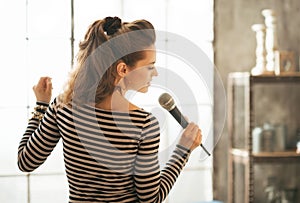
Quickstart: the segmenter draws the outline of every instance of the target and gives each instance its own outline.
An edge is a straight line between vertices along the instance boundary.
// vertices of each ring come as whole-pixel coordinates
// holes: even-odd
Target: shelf
[[[251,81],[257,83],[279,83],[283,82],[285,83],[294,82],[292,83],[300,82],[300,72],[288,73],[280,75],[258,75],[256,76],[252,75],[248,72],[235,72],[229,74],[229,78],[234,81],[235,85],[243,85],[247,84],[247,78],[250,78]]]
[[[252,76],[251,75],[250,80],[252,80],[252,82],[261,83],[288,83],[290,82],[295,83],[300,82],[300,73],[293,73],[295,74],[278,75],[279,76],[273,75],[268,75]]]
[[[253,156],[255,162],[276,162],[278,161],[283,162],[297,161],[295,160],[299,161],[300,159],[300,154],[297,154],[295,149],[295,151],[274,152],[266,152],[254,153]]]
[[[291,151],[275,152],[267,152],[253,153],[253,156],[259,158],[275,158],[296,157],[300,158],[300,154],[298,154],[295,152],[296,150],[295,151]]]
[[[298,160],[299,162],[300,158],[300,154],[298,154],[294,151],[284,151],[282,152],[265,152],[255,153],[251,154],[251,158],[252,157],[254,162],[270,162],[283,161]],[[233,158],[235,161],[244,162],[248,160],[249,160],[249,155],[248,151],[239,149],[231,149],[231,155],[233,155]]]

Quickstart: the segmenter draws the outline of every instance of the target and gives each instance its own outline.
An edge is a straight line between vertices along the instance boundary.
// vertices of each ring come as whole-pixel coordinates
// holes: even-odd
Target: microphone
[[[161,106],[169,112],[183,128],[186,128],[188,124],[188,123],[179,110],[175,104],[174,100],[171,95],[170,95],[167,93],[163,93],[159,98],[159,102]],[[205,147],[201,143],[200,145],[207,154],[209,157],[210,155],[210,154]]]

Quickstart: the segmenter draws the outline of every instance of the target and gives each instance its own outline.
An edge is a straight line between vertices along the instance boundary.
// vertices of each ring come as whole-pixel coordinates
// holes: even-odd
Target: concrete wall
[[[250,71],[255,64],[255,52],[256,44],[255,33],[251,30],[251,26],[256,23],[264,23],[264,18],[261,14],[261,10],[268,8],[275,10],[277,14],[278,22],[278,28],[277,26],[279,45],[279,49],[284,50],[290,50],[296,52],[296,66],[299,67],[300,39],[300,0],[215,0],[215,39],[214,43],[215,53],[215,64],[226,89],[228,73],[238,71]],[[215,148],[214,153],[214,198],[222,201],[227,202],[227,164],[228,156],[227,152],[228,140],[227,127],[225,123],[225,128],[223,129],[222,136]],[[219,109],[223,106],[218,104],[219,98],[221,94],[219,89],[215,89],[215,99],[214,120],[215,130],[219,130],[222,126],[222,121],[218,118],[223,110]]]

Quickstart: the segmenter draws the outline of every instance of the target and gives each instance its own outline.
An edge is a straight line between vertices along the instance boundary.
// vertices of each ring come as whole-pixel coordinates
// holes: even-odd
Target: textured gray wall
[[[215,38],[214,42],[215,54],[215,64],[223,81],[224,85],[226,89],[228,73],[239,71],[250,71],[255,64],[255,53],[256,43],[255,34],[251,29],[251,25],[258,23],[264,23],[264,18],[261,14],[262,10],[267,8],[275,10],[277,14],[278,24],[277,30],[280,50],[290,50],[296,53],[297,68],[299,63],[298,57],[300,52],[300,0],[215,0]],[[222,201],[227,202],[227,193],[228,189],[227,180],[228,141],[227,126],[225,125],[222,135],[214,151],[214,198]],[[221,110],[221,105],[218,105],[219,90],[215,89],[214,127],[216,131],[223,125],[222,121],[218,120]]]

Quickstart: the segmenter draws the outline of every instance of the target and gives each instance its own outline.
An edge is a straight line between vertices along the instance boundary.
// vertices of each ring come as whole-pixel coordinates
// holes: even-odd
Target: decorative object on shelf
[[[271,9],[265,9],[261,11],[264,18],[264,24],[254,24],[250,27],[256,34],[256,62],[255,66],[251,70],[251,74],[255,76],[260,75],[292,75],[296,74],[296,69],[295,54],[293,51],[283,50],[279,50],[278,46],[277,29],[277,20],[275,11]]]
[[[278,182],[276,178],[277,177],[272,176],[267,178],[267,185],[265,189],[266,196],[267,202],[268,203],[278,203],[282,202],[279,200],[281,199],[280,195],[280,191],[278,186]]]
[[[262,10],[262,15],[263,15],[265,19],[266,31],[266,38],[265,42],[267,54],[266,57],[267,62],[266,66],[266,70],[271,73],[274,73],[275,67],[275,51],[279,50],[278,49],[277,29],[277,23],[276,14],[274,10],[270,9],[266,9]]]
[[[295,68],[295,56],[294,52],[290,51],[275,51],[275,74],[277,75],[288,74],[292,74],[296,71]]]
[[[282,152],[286,150],[286,144],[287,130],[287,126],[284,124],[275,124],[274,126],[275,132],[274,149],[274,151],[280,151]]]
[[[264,152],[270,152],[277,151],[277,139],[276,134],[275,127],[269,123],[265,122],[267,123],[264,123],[263,127],[255,127],[252,132],[253,146],[253,153]]]
[[[271,152],[274,151],[274,147],[275,133],[274,126],[269,123],[265,123],[263,126],[262,137],[263,151],[267,152]]]
[[[256,63],[255,67],[252,68],[251,73],[253,75],[260,75],[265,73],[266,71],[266,51],[265,42],[266,30],[266,26],[263,24],[253,24],[251,28],[256,34],[256,40],[257,44],[256,49]]]
[[[272,125],[269,123],[264,123],[263,127],[256,127],[252,130],[253,148],[253,153],[266,152],[280,152],[285,151],[286,147],[286,142],[287,130],[286,125],[282,124],[278,124]]]
[[[296,201],[296,197],[298,189],[293,187],[294,188],[287,188],[279,184],[279,182],[275,176],[271,176],[267,178],[267,186],[266,186],[264,191],[265,191],[267,203],[295,203]]]
[[[299,188],[284,188],[281,192],[281,203],[293,203],[297,202],[296,197],[297,197],[298,189]]]
[[[262,137],[261,139],[263,129],[260,127],[255,127],[252,132],[253,146],[253,153],[257,153],[262,151],[261,147]]]

